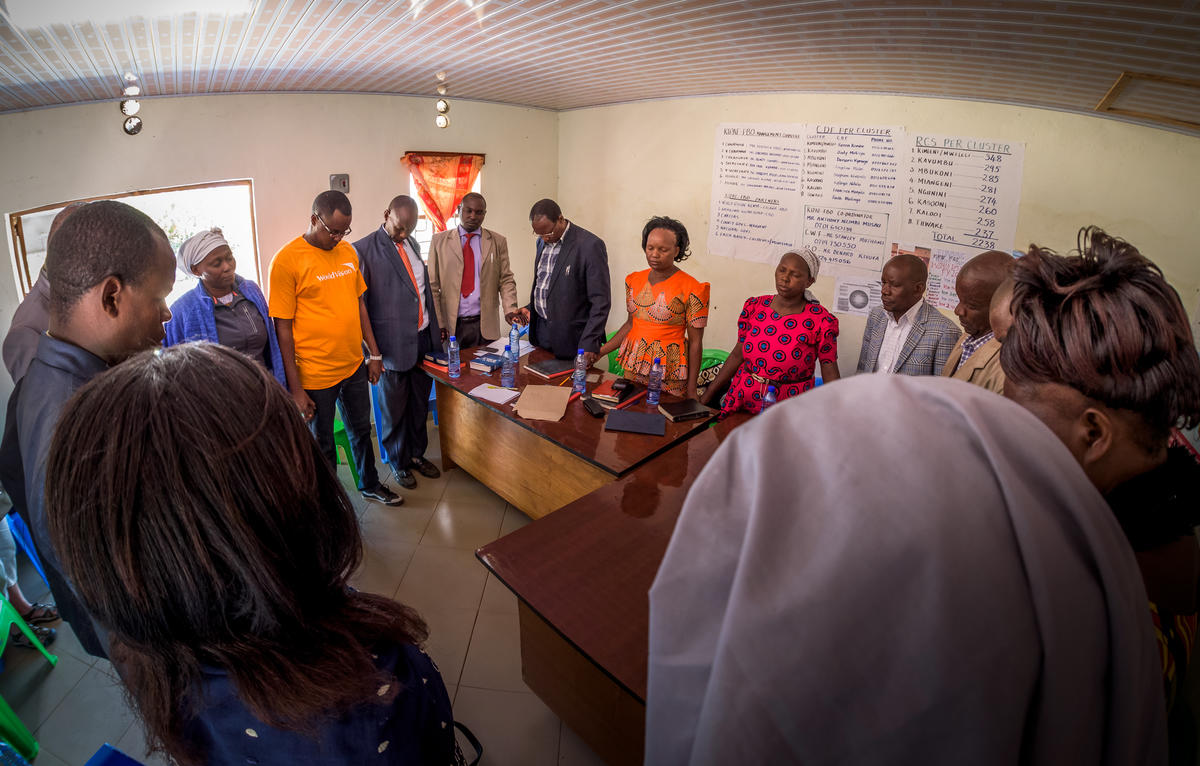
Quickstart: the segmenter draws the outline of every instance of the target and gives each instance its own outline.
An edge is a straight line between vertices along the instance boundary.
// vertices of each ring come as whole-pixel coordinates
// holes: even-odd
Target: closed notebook
[[[666,418],[661,413],[611,409],[606,416],[605,431],[620,431],[659,436],[665,435],[665,428]]]
[[[526,371],[544,379],[550,379],[559,377],[570,372],[574,369],[574,361],[569,359],[564,360],[562,359],[553,358],[530,363],[525,366]]]
[[[682,401],[670,403],[660,403],[659,411],[673,422],[683,422],[710,417],[716,413],[714,409],[707,407],[692,399],[686,399]]]
[[[591,392],[593,397],[607,404],[621,403],[643,390],[646,386],[626,379],[625,386],[618,391],[614,386],[617,380],[609,380],[601,383]]]
[[[428,352],[424,354],[424,362],[442,368],[448,368],[449,360],[448,355],[443,352]]]
[[[501,367],[504,361],[504,356],[489,353],[481,356],[477,357],[470,362],[470,368],[481,372],[490,373]]]

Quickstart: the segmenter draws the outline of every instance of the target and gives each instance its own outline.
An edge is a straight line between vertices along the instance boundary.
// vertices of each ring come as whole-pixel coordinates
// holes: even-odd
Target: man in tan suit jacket
[[[999,356],[1001,342],[995,338],[991,325],[990,309],[993,294],[1012,271],[1014,260],[1010,254],[1000,251],[988,251],[969,260],[961,269],[956,279],[956,292],[959,299],[955,312],[965,332],[952,350],[940,375],[966,381],[1003,395],[1004,379]]]
[[[460,224],[456,228],[435,234],[432,238],[428,260],[428,268],[434,304],[443,342],[452,334],[456,335],[461,348],[469,348],[496,340],[501,334],[499,316],[502,307],[505,321],[511,323],[518,319],[516,283],[510,268],[506,238],[482,227],[486,212],[486,201],[482,195],[472,192],[463,197],[459,211]],[[468,261],[473,265],[473,275],[465,268]]]

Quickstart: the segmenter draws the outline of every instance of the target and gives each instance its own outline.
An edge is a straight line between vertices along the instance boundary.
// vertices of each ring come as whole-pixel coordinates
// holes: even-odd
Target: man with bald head
[[[959,299],[955,311],[964,331],[941,372],[942,376],[963,380],[1003,395],[1004,374],[1000,364],[1001,341],[995,337],[991,322],[991,310],[992,300],[999,287],[1009,277],[1014,265],[1014,259],[1010,254],[1000,251],[988,251],[972,258],[961,269],[956,279],[956,292]]]
[[[961,332],[951,321],[922,299],[926,288],[927,270],[925,262],[912,254],[900,254],[888,261],[881,274],[881,305],[870,312],[863,338],[857,372],[877,372],[913,375],[938,375],[944,367]]]

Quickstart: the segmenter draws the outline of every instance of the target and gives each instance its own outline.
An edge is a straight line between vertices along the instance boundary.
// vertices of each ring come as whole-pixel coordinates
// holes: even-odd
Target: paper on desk
[[[488,353],[501,354],[508,343],[508,338],[503,338],[475,351],[475,356],[479,356]],[[519,356],[524,356],[534,349],[532,345],[528,340],[521,338],[520,345]]]
[[[570,387],[549,386],[541,385],[528,385],[523,390],[515,406],[518,415],[524,419],[558,421],[563,417],[572,392]]]
[[[468,392],[469,396],[499,404],[505,404],[518,396],[520,392],[514,389],[506,388],[486,383],[478,386]]]

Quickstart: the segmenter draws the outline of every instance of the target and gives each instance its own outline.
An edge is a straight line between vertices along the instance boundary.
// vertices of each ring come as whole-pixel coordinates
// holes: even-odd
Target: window
[[[174,252],[189,236],[216,226],[221,228],[238,262],[238,273],[253,280],[258,281],[259,265],[255,228],[252,180],[244,179],[99,196],[76,201],[88,202],[109,199],[129,204],[147,214],[163,228]],[[10,230],[12,234],[14,275],[21,296],[28,292],[45,262],[47,237],[51,222],[62,209],[76,199],[10,214]],[[177,271],[175,287],[167,300],[168,306],[196,284],[194,279]]]
[[[427,261],[432,238],[434,232],[431,219],[426,215],[424,204],[419,198],[417,186],[409,175],[409,196],[418,201],[418,209],[419,213],[417,226],[413,233],[414,237],[420,245],[422,258]],[[471,191],[479,194],[481,189],[482,170],[476,178]],[[447,221],[447,229],[458,226],[459,220],[456,214]]]

